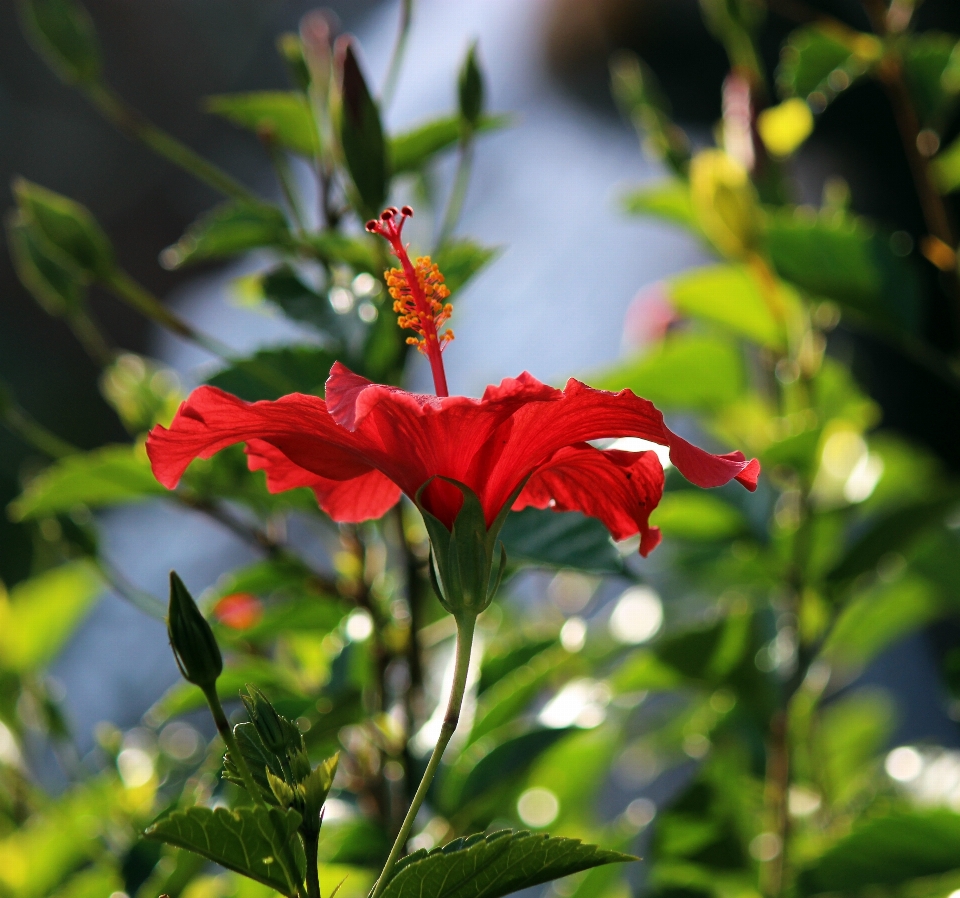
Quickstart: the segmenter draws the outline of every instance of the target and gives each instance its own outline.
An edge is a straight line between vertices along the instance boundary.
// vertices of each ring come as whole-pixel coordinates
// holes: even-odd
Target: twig
[[[388,107],[395,91],[401,68],[413,14],[413,0],[401,0],[401,15],[397,35],[380,98],[381,112]]]
[[[454,181],[436,243],[438,250],[448,241],[456,227],[460,217],[469,185],[473,159],[474,137],[473,129],[469,128],[462,138],[459,145],[457,168]]]

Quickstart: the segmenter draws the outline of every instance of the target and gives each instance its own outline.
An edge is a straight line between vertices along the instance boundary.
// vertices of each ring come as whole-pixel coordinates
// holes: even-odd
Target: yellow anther
[[[414,330],[420,337],[407,337],[406,344],[417,345],[420,352],[426,352],[426,340],[435,340],[442,347],[453,338],[452,330],[439,334],[440,329],[453,313],[452,304],[442,302],[449,297],[450,292],[438,267],[428,256],[416,258],[413,264],[421,297],[419,306],[403,270],[395,268],[385,272],[385,279],[390,296],[394,299],[393,310],[398,316],[398,323],[401,328]],[[422,307],[425,301],[426,308]]]

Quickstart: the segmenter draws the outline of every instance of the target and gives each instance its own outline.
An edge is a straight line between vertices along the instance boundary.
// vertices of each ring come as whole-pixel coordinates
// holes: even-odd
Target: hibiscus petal
[[[313,491],[319,505],[331,518],[339,522],[356,523],[381,517],[400,500],[401,490],[376,469],[347,480],[337,480],[321,477],[294,464],[275,446],[262,440],[247,440],[246,451],[250,471],[266,471],[268,490],[273,493],[301,487],[308,487]]]
[[[640,533],[640,554],[646,556],[660,543],[660,529],[649,525],[649,517],[662,497],[664,482],[663,470],[655,452],[627,452],[616,450],[598,450],[585,443],[561,449],[532,475],[512,507],[516,511],[528,506],[559,511],[577,511],[600,520],[616,540],[623,540]]]

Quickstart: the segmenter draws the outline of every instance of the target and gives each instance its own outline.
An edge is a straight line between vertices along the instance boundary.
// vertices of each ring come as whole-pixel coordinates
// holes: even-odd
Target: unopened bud
[[[186,680],[204,689],[213,688],[223,669],[222,656],[211,628],[200,612],[194,600],[177,574],[171,570],[170,577],[170,595],[168,615],[168,634],[175,658],[181,673]]]
[[[241,699],[265,747],[270,751],[276,754],[282,754],[287,750],[290,739],[290,729],[292,725],[280,716],[263,693],[253,685],[247,684],[247,695],[241,694]],[[293,727],[298,737],[300,733]]]

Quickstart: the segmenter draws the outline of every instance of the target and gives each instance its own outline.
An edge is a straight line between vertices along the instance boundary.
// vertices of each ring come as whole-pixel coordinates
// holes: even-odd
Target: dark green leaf
[[[439,250],[434,260],[444,276],[445,282],[454,296],[478,272],[499,255],[501,249],[482,246],[470,240],[463,239],[446,242]]]
[[[841,560],[828,575],[828,579],[835,583],[851,579],[864,572],[873,569],[883,556],[892,551],[902,551],[927,529],[940,523],[948,512],[955,507],[960,499],[954,491],[947,495],[914,503],[872,520],[865,531],[854,542]]]
[[[624,197],[624,207],[628,213],[640,215],[650,215],[681,226],[698,234],[699,230],[692,204],[689,185],[680,179],[673,179],[662,184],[636,189]]]
[[[16,273],[21,282],[45,311],[52,316],[71,316],[82,309],[87,291],[81,277],[46,251],[45,244],[25,222],[23,213],[11,212],[6,218],[8,244]]]
[[[623,563],[605,527],[597,520],[572,511],[563,513],[529,508],[519,512],[511,512],[500,534],[510,560],[522,560],[551,567],[564,567],[599,573],[617,573],[623,571]]]
[[[343,159],[354,185],[365,216],[372,217],[378,215],[385,202],[388,190],[387,151],[378,107],[371,94],[361,71],[350,39],[340,39],[337,46],[338,92],[337,127]]]
[[[629,389],[653,402],[660,408],[703,411],[717,410],[741,397],[746,381],[743,363],[739,349],[732,340],[694,334],[682,333],[668,337],[638,359],[622,365],[590,381],[596,388],[614,391]]]
[[[22,178],[14,181],[13,190],[25,226],[31,229],[45,247],[46,252],[64,267],[71,268],[86,276],[107,279],[114,273],[114,256],[110,241],[88,209],[76,202]]]
[[[730,539],[744,533],[747,529],[747,523],[740,511],[714,494],[690,490],[666,492],[651,519],[651,524],[660,527],[664,535],[669,538],[703,541]]]
[[[393,174],[418,171],[437,153],[454,145],[460,140],[461,128],[459,117],[451,116],[433,120],[408,131],[393,136],[389,142],[390,167]],[[481,132],[498,130],[509,125],[512,120],[509,115],[482,115],[477,122],[476,131]]]
[[[432,898],[500,898],[513,892],[600,865],[634,861],[631,856],[583,844],[578,840],[557,838],[523,832],[502,831],[486,836],[481,834],[458,840],[429,853],[416,851],[397,866],[382,898],[421,898],[427,894]]]
[[[458,93],[460,116],[465,123],[472,128],[476,126],[483,111],[484,99],[484,85],[483,76],[477,57],[477,43],[475,40],[471,45],[460,71],[458,81]]]
[[[818,94],[821,108],[862,77],[881,56],[883,46],[873,36],[851,32],[822,23],[794,29],[783,48],[777,75],[777,85],[782,96],[809,99],[811,94]]]
[[[675,634],[657,642],[653,649],[660,660],[691,679],[715,682],[722,680],[737,666],[751,645],[752,616],[748,614],[732,614],[717,623]]]
[[[825,892],[856,892],[872,886],[896,886],[920,877],[933,876],[957,869],[960,855],[960,816],[945,809],[923,812],[895,814],[868,821],[831,847],[813,864],[800,873],[798,883],[801,894],[807,895]]]
[[[321,331],[336,335],[340,329],[339,318],[326,297],[318,293],[302,281],[294,269],[285,264],[263,275],[260,279],[260,287],[264,298],[278,306],[287,317],[309,324]]]
[[[101,70],[100,50],[94,26],[85,8],[76,0],[21,0],[20,7],[24,28],[35,49],[40,53],[61,79],[69,83],[89,85],[97,81]]]
[[[801,216],[788,210],[769,214],[767,226],[767,246],[779,274],[816,296],[829,298],[889,330],[916,333],[920,324],[922,307],[920,286],[915,272],[908,261],[895,255],[887,238],[862,218],[836,213],[826,216]]]
[[[310,346],[285,346],[279,348],[261,350],[249,358],[235,361],[233,365],[211,376],[206,382],[248,401],[273,400],[290,393],[297,392],[317,395],[322,394],[324,385],[336,356],[326,349]]]
[[[163,251],[161,259],[164,266],[171,269],[208,259],[229,258],[257,248],[286,247],[291,244],[291,236],[284,215],[278,208],[265,204],[231,202],[217,207],[197,220],[177,243]]]
[[[922,125],[939,131],[949,124],[949,118],[957,99],[957,89],[944,77],[958,43],[956,36],[934,31],[926,31],[920,34],[907,36],[902,40],[900,48],[903,61],[903,74],[918,117]]]
[[[294,811],[267,810],[260,807],[242,807],[232,811],[225,808],[193,807],[161,817],[143,833],[146,837],[193,851],[225,867],[271,887],[289,897],[297,894],[296,884],[284,875],[280,860],[288,851],[290,845],[299,845],[294,836],[302,818]],[[303,875],[302,848],[297,871],[289,871],[293,878]]]
[[[320,260],[331,264],[344,263],[359,271],[365,271],[376,275],[381,273],[377,259],[368,241],[351,237],[334,230],[327,230],[308,235],[307,240]]]
[[[71,511],[79,505],[96,508],[131,502],[153,495],[162,495],[168,491],[156,481],[142,446],[116,445],[66,457],[47,468],[33,479],[22,493],[8,508],[10,514],[16,521]]]
[[[248,93],[221,95],[208,97],[205,104],[206,109],[240,126],[256,132],[259,137],[282,147],[309,157],[315,156],[318,151],[317,133],[309,102],[304,94],[293,91],[260,91]]]

